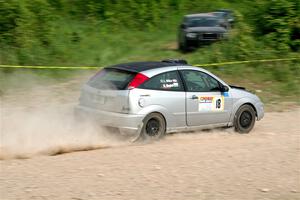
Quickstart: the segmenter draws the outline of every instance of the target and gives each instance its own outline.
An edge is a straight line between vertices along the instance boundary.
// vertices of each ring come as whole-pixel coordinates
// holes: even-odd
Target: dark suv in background
[[[203,13],[199,14],[195,14],[185,15],[182,23],[179,28],[178,41],[179,49],[183,51],[187,50],[191,47],[199,46],[201,44],[208,43],[219,40],[227,38],[228,28],[224,21],[212,13]]]
[[[224,23],[227,27],[228,25],[227,29],[232,28],[234,26],[235,20],[234,15],[232,10],[226,9],[219,9],[214,12],[211,13],[213,14],[220,19],[221,23]]]

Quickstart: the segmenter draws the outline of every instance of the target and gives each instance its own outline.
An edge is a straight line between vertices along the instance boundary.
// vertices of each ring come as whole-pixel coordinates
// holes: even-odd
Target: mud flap
[[[141,124],[139,124],[137,132],[137,137],[133,138],[131,141],[132,143],[137,142],[139,141],[141,136],[144,123],[145,122],[141,122]]]

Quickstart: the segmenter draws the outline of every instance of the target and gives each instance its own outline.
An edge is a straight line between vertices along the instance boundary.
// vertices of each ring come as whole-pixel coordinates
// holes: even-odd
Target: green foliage
[[[14,0],[9,1],[1,1],[0,4],[1,12],[0,19],[1,23],[0,42],[1,46],[3,46],[15,49],[15,53],[17,56],[19,63],[24,64],[33,64],[42,59],[46,59],[48,55],[48,49],[51,45],[53,39],[54,41],[55,23],[56,16],[53,13],[53,9],[50,5],[47,0],[26,0],[22,1]]]
[[[122,62],[145,60],[159,60],[167,58],[182,58],[187,60],[191,63],[207,63],[228,61],[288,57],[294,57],[299,56],[300,44],[300,0],[214,0],[121,0],[5,0],[0,0],[0,64],[34,65],[83,66],[104,66]],[[300,66],[299,61],[286,63],[260,63],[208,68],[230,83],[241,84],[251,88],[263,90],[262,96],[266,102],[280,97],[299,101],[300,89]],[[235,12],[236,22],[235,27],[231,30],[228,40],[201,47],[197,50],[187,54],[183,54],[178,51],[176,43],[178,27],[184,14],[214,11],[220,8],[229,8]],[[74,72],[38,70],[34,72],[42,79],[47,76],[63,79]],[[0,71],[0,86],[8,85],[6,76]],[[25,73],[26,70],[17,72]]]
[[[66,0],[0,0],[0,63],[31,64],[68,64],[73,65],[84,64],[104,64],[102,57],[106,57],[110,52],[125,52],[120,54],[121,58],[126,56],[133,57],[128,52],[136,53],[135,57],[143,57],[143,51],[148,48],[145,38],[151,38],[151,44],[162,45],[166,42],[176,41],[177,28],[183,15],[188,13],[207,12],[222,8],[229,8],[235,11],[237,22],[235,29],[231,32],[231,36],[229,40],[198,51],[204,54],[206,58],[199,58],[200,60],[215,61],[234,59],[247,59],[261,57],[272,57],[283,54],[288,54],[292,51],[299,51],[300,43],[300,0],[265,0],[247,1],[217,0],[213,2],[209,0],[124,0],[120,1],[114,0],[78,0],[74,1]],[[137,46],[142,46],[146,49],[134,51]],[[162,51],[160,55],[170,55],[170,53]],[[149,49],[148,56],[156,53]],[[173,56],[180,56],[176,52]],[[156,52],[158,47],[154,47]],[[125,51],[117,49],[126,49]],[[100,53],[105,55],[98,55]]]
[[[300,17],[299,0],[274,0],[270,1],[256,1],[255,3],[259,5],[257,10],[252,13],[252,16],[254,20],[257,33],[262,36],[266,43],[270,46],[282,52],[287,52],[291,49],[295,50],[299,50],[300,34]]]

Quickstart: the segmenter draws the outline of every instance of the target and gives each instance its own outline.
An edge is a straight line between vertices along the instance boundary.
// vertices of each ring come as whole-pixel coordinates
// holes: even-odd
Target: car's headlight
[[[228,34],[229,33],[226,32],[222,33],[222,37],[225,38],[229,37],[228,36]]]
[[[195,33],[188,33],[187,32],[186,37],[192,38],[196,38],[197,36],[197,34]]]

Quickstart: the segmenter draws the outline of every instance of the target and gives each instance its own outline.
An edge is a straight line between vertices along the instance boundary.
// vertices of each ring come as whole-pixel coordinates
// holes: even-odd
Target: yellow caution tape
[[[8,65],[0,65],[0,68],[16,68],[33,69],[82,69],[80,70],[85,69],[98,69],[102,67],[85,66],[76,67],[58,66],[24,66]]]
[[[227,65],[238,64],[252,63],[263,62],[272,62],[285,61],[300,60],[300,58],[284,58],[282,59],[269,59],[255,60],[241,61],[237,61],[221,62],[217,63],[201,64],[196,64],[192,66],[200,67],[217,66]],[[7,65],[0,65],[0,68],[14,68],[33,69],[63,69],[67,70],[72,69],[78,69],[82,70],[91,69],[98,69],[102,67],[88,66],[71,67],[63,66],[25,66]]]
[[[222,62],[218,63],[202,64],[197,64],[192,66],[195,66],[199,67],[214,66],[220,66],[224,65],[241,64],[249,63],[266,62],[272,62],[285,61],[300,60],[300,58],[287,58],[283,59],[268,59],[256,60],[242,61],[238,61]]]

